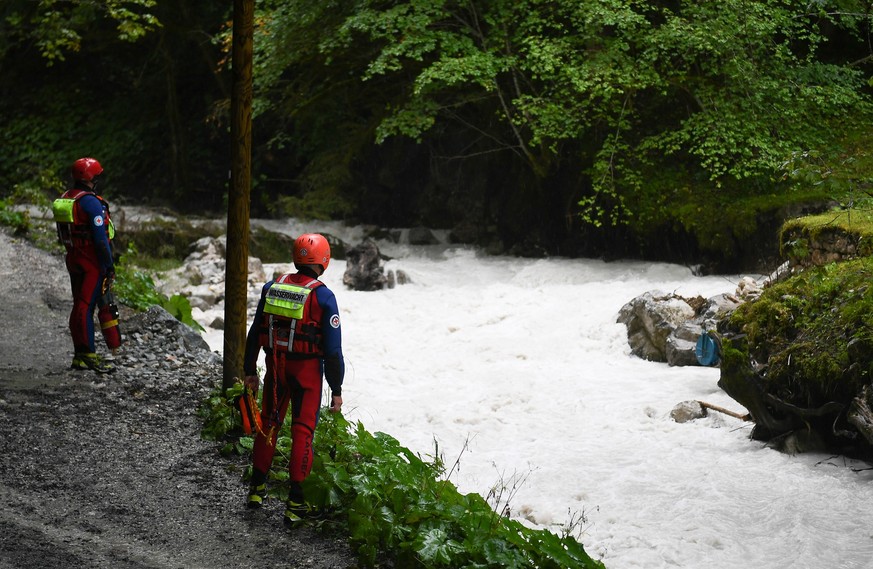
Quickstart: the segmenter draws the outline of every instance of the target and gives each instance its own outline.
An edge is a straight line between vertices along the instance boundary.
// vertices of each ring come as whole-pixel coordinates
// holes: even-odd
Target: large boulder
[[[367,238],[363,242],[347,251],[346,270],[343,276],[343,284],[353,290],[364,291],[373,291],[385,289],[389,281],[384,272],[384,264],[377,245],[374,240]]]
[[[683,299],[672,294],[668,294],[658,291],[644,293],[629,302],[620,310],[617,322],[627,325],[629,343],[633,354],[648,361],[667,362],[667,339],[679,326],[694,316],[695,310]]]
[[[408,235],[408,240],[411,245],[434,245],[439,243],[438,239],[430,229],[425,227],[418,226],[416,227],[410,228]]]
[[[177,293],[187,297],[191,305],[204,311],[213,308],[224,300],[226,261],[226,237],[204,237],[194,243],[190,252],[180,268],[167,272],[155,281],[158,291],[169,296]],[[257,290],[266,281],[266,274],[261,260],[255,257],[248,257],[248,288]]]
[[[665,350],[666,360],[670,365],[677,366],[685,366],[698,365],[698,361],[695,349],[699,338],[705,331],[703,326],[697,321],[692,318],[682,323],[678,326],[667,336]]]
[[[627,325],[629,344],[634,355],[647,360],[667,363],[672,366],[699,365],[696,350],[697,342],[703,333],[717,329],[718,323],[745,301],[738,295],[724,293],[707,299],[699,297],[689,299],[659,291],[647,292],[631,300],[620,311],[616,322]],[[756,289],[750,282],[741,281],[744,295]]]

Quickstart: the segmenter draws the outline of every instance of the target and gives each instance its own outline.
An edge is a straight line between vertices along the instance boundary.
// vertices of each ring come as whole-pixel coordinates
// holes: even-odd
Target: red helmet
[[[330,259],[330,246],[326,238],[319,234],[303,234],[295,240],[293,252],[293,262],[296,264],[302,264],[321,265],[323,270],[327,269]]]
[[[81,158],[74,162],[71,169],[73,179],[77,181],[91,182],[104,171],[98,160],[88,157],[84,158]]]

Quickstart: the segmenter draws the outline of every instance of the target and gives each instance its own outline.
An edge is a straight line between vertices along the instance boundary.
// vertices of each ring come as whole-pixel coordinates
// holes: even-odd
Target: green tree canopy
[[[93,32],[101,29],[97,24],[100,20],[109,19],[115,23],[114,33],[103,40],[135,42],[161,25],[158,19],[150,10],[157,4],[156,0],[104,0],[97,2],[90,0],[6,0],[0,15],[0,57],[7,55],[13,49],[37,49],[50,66],[54,61],[63,61],[68,53],[81,51],[84,34],[88,36],[90,41],[94,39]]]
[[[310,101],[299,90],[271,99],[287,78],[310,74],[321,66],[323,78],[341,74],[353,81],[357,77],[368,97],[374,96],[369,84],[379,84],[381,100],[367,102],[374,115],[369,125],[378,143],[396,135],[421,140],[448,122],[480,143],[470,152],[509,151],[525,162],[536,179],[546,180],[560,168],[578,168],[591,177],[591,191],[582,198],[589,221],[616,220],[634,213],[646,172],[680,161],[717,188],[723,183],[751,179],[773,180],[781,163],[794,150],[820,146],[833,139],[835,124],[864,119],[870,111],[865,72],[842,61],[826,62],[819,56],[829,28],[856,34],[870,30],[869,8],[858,2],[744,1],[700,2],[488,0],[387,2],[375,0],[360,2],[345,12],[329,2],[314,9],[309,2],[284,2],[264,8],[267,19],[260,40],[262,106],[282,99],[298,110]],[[318,97],[344,89],[342,81],[318,84]],[[313,65],[301,73],[300,64]]]
[[[809,182],[829,174],[825,165],[855,165],[842,190],[865,178],[862,155],[871,144],[871,18],[869,2],[854,0],[781,0],[704,2],[673,0],[379,0],[341,1],[260,0],[256,3],[252,213],[347,219],[385,225],[473,226],[479,243],[524,244],[526,251],[660,255],[647,242],[693,243],[689,258],[706,251],[729,255],[756,230],[757,220],[808,196],[787,191],[793,184],[820,201],[826,185]],[[42,179],[46,170],[62,173],[74,155],[93,152],[109,162],[113,187],[142,199],[166,200],[177,206],[220,206],[227,181],[229,5],[182,0],[46,1],[11,0],[0,7],[0,111],[7,119],[0,128],[8,154],[0,169],[0,184]]]

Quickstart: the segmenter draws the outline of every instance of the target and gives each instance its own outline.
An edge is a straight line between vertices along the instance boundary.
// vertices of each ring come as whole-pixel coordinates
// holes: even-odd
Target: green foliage
[[[643,175],[677,159],[692,167],[717,188],[727,180],[771,180],[784,158],[799,147],[817,147],[834,138],[833,124],[843,124],[849,114],[859,126],[869,124],[870,101],[863,93],[864,74],[853,68],[826,63],[815,58],[824,40],[815,18],[825,19],[838,28],[858,31],[870,26],[868,16],[826,10],[809,13],[807,3],[771,1],[749,4],[738,0],[712,4],[686,1],[669,7],[658,2],[496,2],[382,3],[375,0],[363,3],[333,30],[322,28],[320,49],[334,62],[356,47],[366,56],[360,77],[366,82],[414,82],[387,105],[375,133],[378,142],[399,134],[419,140],[443,121],[466,120],[472,130],[487,134],[496,148],[512,149],[526,160],[537,177],[546,177],[569,141],[595,141],[579,164],[588,164],[594,192],[581,201],[587,220],[593,224],[623,222],[631,213],[627,196],[639,190]],[[482,107],[482,101],[490,101],[479,122],[463,114],[465,108]],[[271,35],[266,42],[284,41]]]
[[[33,177],[28,177],[14,184],[11,198],[15,203],[49,209],[52,201],[65,190],[64,182],[53,172],[45,168],[34,173]]]
[[[588,556],[581,545],[572,538],[557,536],[545,530],[533,530],[516,521],[499,516],[479,494],[461,494],[450,481],[443,479],[445,473],[441,459],[425,461],[386,433],[369,433],[361,423],[350,425],[342,416],[323,412],[319,426],[313,474],[307,482],[307,495],[315,497],[319,506],[346,509],[348,528],[364,565],[373,566],[380,553],[389,552],[403,565],[430,567],[603,567]]]
[[[117,297],[119,302],[140,311],[144,311],[153,305],[161,305],[167,300],[166,296],[158,292],[153,279],[150,274],[138,268],[133,261],[138,253],[135,244],[130,242],[125,253],[121,255],[115,267],[116,273],[116,278],[113,284],[113,290]]]
[[[44,0],[37,2],[9,0],[10,5],[6,10],[4,31],[11,31],[8,44],[22,43],[33,43],[39,50],[41,55],[49,64],[64,61],[67,53],[80,51],[84,35],[91,30],[96,21],[106,18],[113,20],[116,25],[116,36],[120,41],[134,42],[161,25],[150,11],[156,4],[156,0],[104,0],[99,3],[82,0],[65,1],[57,0]],[[4,49],[11,49],[7,44]]]
[[[207,124],[206,116],[219,113],[213,106],[221,91],[223,79],[215,68],[216,53],[209,51],[209,36],[225,19],[229,6],[217,3],[199,6],[197,10],[188,10],[181,4],[164,0],[58,1],[6,0],[0,12],[0,63],[4,70],[4,81],[0,88],[0,139],[4,140],[5,160],[0,166],[0,185],[6,186],[29,178],[45,168],[66,181],[72,161],[84,155],[97,157],[106,170],[101,191],[113,204],[122,193],[141,202],[144,196],[154,205],[171,197],[176,203],[215,207],[226,179],[226,156],[214,148],[227,144],[215,138],[222,133],[219,115]],[[204,183],[209,172],[214,183]]]
[[[243,393],[242,383],[236,383],[224,393],[220,388],[213,390],[197,410],[198,417],[202,419],[201,437],[206,440],[225,442],[220,453],[227,455],[235,452],[242,454],[250,451],[252,447],[251,437],[242,437],[242,426],[240,414],[236,406],[236,401]]]
[[[20,235],[27,234],[34,228],[28,211],[15,206],[32,206],[48,208],[50,204],[49,195],[52,199],[62,192],[62,184],[50,172],[42,171],[35,177],[14,184],[7,197],[0,198],[0,224],[12,228],[13,232]]]
[[[171,315],[181,322],[201,332],[205,330],[200,324],[193,319],[192,312],[192,308],[189,301],[186,297],[179,294],[174,295],[161,301],[160,305]]]
[[[422,2],[267,0],[256,3],[253,153],[254,213],[330,219],[353,217],[365,223],[455,225],[464,222],[487,228],[489,240],[551,240],[551,252],[581,231],[591,244],[616,225],[629,224],[643,242],[651,228],[692,234],[708,250],[749,234],[749,214],[766,211],[759,199],[781,194],[787,204],[813,192],[856,204],[870,189],[870,12],[865,3],[855,0],[724,2],[617,0]],[[188,11],[167,0],[58,1],[7,0],[0,23],[0,59],[6,80],[0,88],[0,137],[7,152],[0,168],[0,185],[7,187],[48,173],[61,180],[75,157],[95,154],[107,169],[107,194],[183,208],[216,208],[226,187],[230,27],[227,3],[211,3]],[[736,213],[726,218],[698,216],[727,208]]]
[[[28,232],[30,228],[30,217],[26,211],[17,210],[13,208],[14,204],[11,199],[0,199],[0,225],[8,227],[16,234],[23,234]]]
[[[144,311],[154,304],[160,306],[181,322],[199,331],[204,331],[203,327],[193,319],[191,305],[187,298],[178,294],[168,297],[157,290],[153,279],[150,273],[140,268],[135,261],[138,255],[137,247],[131,240],[128,244],[126,253],[121,255],[119,261],[116,265],[116,279],[113,284],[113,290],[121,303],[139,311]]]
[[[857,130],[850,128],[844,131],[844,136],[830,145],[817,148],[793,151],[781,166],[782,176],[797,188],[814,187],[847,207],[870,207],[873,203],[873,155],[869,150],[873,144],[873,133],[865,125]]]
[[[398,565],[431,568],[496,568],[500,567],[533,568],[603,568],[602,564],[589,558],[580,543],[569,537],[560,537],[548,531],[531,529],[517,521],[499,516],[479,494],[462,494],[445,477],[442,459],[424,460],[386,433],[370,434],[360,422],[352,426],[341,414],[330,413],[323,407],[313,445],[315,456],[311,475],[304,483],[307,500],[321,510],[325,516],[320,523],[342,524],[346,527],[363,566],[374,567],[377,559],[389,555]],[[241,422],[234,401],[243,391],[240,383],[223,395],[219,389],[213,391],[197,413],[204,421],[203,438],[223,442],[222,453],[248,454],[251,450],[251,437],[240,436]],[[272,496],[283,499],[287,496],[287,464],[291,441],[289,415],[279,434],[276,453],[270,475]]]

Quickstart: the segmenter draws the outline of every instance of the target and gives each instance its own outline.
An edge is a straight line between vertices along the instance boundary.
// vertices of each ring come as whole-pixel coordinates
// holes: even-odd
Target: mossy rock
[[[270,231],[260,227],[255,227],[251,232],[249,242],[249,255],[258,258],[264,263],[290,263],[292,257],[294,238],[284,234]]]
[[[217,237],[224,232],[218,224],[195,224],[183,219],[175,219],[169,220],[157,219],[126,228],[118,233],[114,241],[115,250],[119,252],[127,251],[129,244],[133,243],[137,252],[140,256],[154,259],[171,259],[179,261],[183,261],[191,251],[191,245],[203,237]]]
[[[841,209],[793,219],[783,224],[779,238],[781,254],[794,265],[805,266],[822,265],[833,262],[873,255],[873,212],[857,209]]]
[[[762,366],[756,373],[763,400],[776,415],[794,414],[811,428],[821,427],[823,439],[841,445],[847,442],[834,433],[852,431],[852,427],[845,423],[845,412],[873,378],[873,308],[873,258],[865,257],[860,259],[810,268],[766,289],[758,300],[741,305],[727,321],[725,336],[743,339],[730,345],[735,349],[725,359],[734,362],[745,359],[747,365],[723,366],[721,383],[736,384],[734,375],[747,372],[752,361]],[[863,442],[864,452],[870,451]]]
[[[274,232],[260,227],[256,227],[252,230],[249,242],[249,255],[258,258],[264,263],[291,263],[295,238],[286,234]],[[332,259],[345,259],[346,245],[339,239],[328,233],[320,232],[330,243]]]

